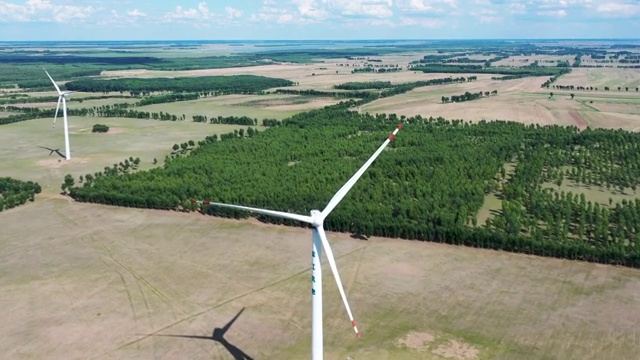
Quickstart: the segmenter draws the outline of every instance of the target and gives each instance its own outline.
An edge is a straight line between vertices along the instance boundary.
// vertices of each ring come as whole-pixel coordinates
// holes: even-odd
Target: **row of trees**
[[[68,82],[65,86],[67,90],[90,92],[120,92],[124,91],[143,92],[165,91],[180,92],[190,92],[213,91],[225,94],[243,94],[254,93],[271,88],[278,87],[292,86],[293,82],[283,79],[251,75],[232,75],[230,76],[215,76],[172,78],[127,78],[106,80],[90,79],[86,79]]]
[[[555,75],[550,78],[541,85],[541,88],[545,88],[546,87],[547,89],[561,76],[565,74],[558,74],[556,75]]]
[[[207,118],[207,116],[199,115],[195,115],[192,117],[194,122],[206,123],[208,122],[211,124],[226,124],[243,125],[247,125],[251,126],[258,125],[258,119],[252,118],[245,116],[239,116],[241,117],[234,116],[230,116],[226,117],[220,116]]]
[[[557,76],[568,73],[572,70],[565,67],[542,67],[538,66],[516,67],[491,67],[487,68],[480,65],[453,65],[431,64],[412,66],[409,70],[417,71],[421,71],[425,73],[478,73],[497,74],[508,75],[531,76]]]
[[[351,73],[381,73],[394,72],[398,72],[403,70],[402,67],[389,67],[377,66],[377,64],[374,68],[374,66],[369,66],[361,68],[357,68],[352,70]]]
[[[581,132],[575,127],[528,125],[501,121],[470,123],[418,117],[403,118],[405,129],[367,172],[325,223],[330,230],[358,232],[362,234],[445,242],[574,259],[640,266],[640,206],[635,201],[604,205],[572,193],[553,190],[549,182],[565,181],[567,167],[576,167],[574,180],[607,178],[614,186],[637,185],[639,179],[640,134],[608,130],[588,130]],[[163,167],[124,175],[111,171],[68,190],[76,200],[123,206],[191,211],[200,210],[210,215],[241,218],[251,216],[244,212],[208,207],[200,208],[189,201],[194,198],[304,213],[323,207],[337,189],[354,173],[396,126],[396,116],[360,114],[347,110],[356,102],[348,101],[337,105],[296,115],[253,137],[233,133],[221,138],[208,137],[185,156],[166,159]],[[504,200],[500,212],[486,224],[477,224],[476,216],[487,194],[494,192]],[[258,216],[263,221],[301,226],[294,222]],[[514,173],[507,177],[503,165],[515,161]]]
[[[560,90],[569,90],[590,91],[597,91],[598,89],[597,87],[589,86],[584,86],[564,85],[553,85],[552,88]],[[624,88],[619,86],[617,89],[620,91],[623,89],[628,92],[630,88],[631,89],[633,90],[633,88],[628,87],[624,87]],[[605,92],[610,90],[610,88],[608,87],[604,87]],[[637,92],[639,91],[639,87],[635,87],[635,91]]]
[[[24,204],[28,201],[34,201],[35,195],[41,193],[41,187],[38,183],[30,181],[23,181],[7,177],[0,177],[0,211],[13,208],[20,205]]]
[[[450,103],[461,102],[480,99],[483,95],[483,92],[474,93],[466,92],[461,95],[453,95],[450,97],[441,96],[443,97],[441,99],[442,103]],[[494,96],[498,94],[497,90],[490,91],[492,92],[486,91],[484,92],[484,96],[487,97],[491,95]]]

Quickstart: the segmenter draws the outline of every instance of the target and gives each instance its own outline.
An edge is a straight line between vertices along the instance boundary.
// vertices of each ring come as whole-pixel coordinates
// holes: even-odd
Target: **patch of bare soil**
[[[434,336],[428,333],[424,332],[411,332],[403,338],[396,341],[396,346],[400,347],[405,346],[411,349],[419,351],[425,351],[434,340],[435,338]]]
[[[455,340],[451,340],[447,343],[439,346],[434,350],[433,349],[433,353],[444,357],[450,359],[463,360],[474,359],[478,359],[479,350],[471,345]]]

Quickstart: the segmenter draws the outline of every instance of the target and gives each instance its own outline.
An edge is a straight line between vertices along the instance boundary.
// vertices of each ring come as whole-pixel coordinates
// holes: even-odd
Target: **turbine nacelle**
[[[318,210],[311,210],[311,225],[317,228],[323,226],[324,217],[320,211]]]

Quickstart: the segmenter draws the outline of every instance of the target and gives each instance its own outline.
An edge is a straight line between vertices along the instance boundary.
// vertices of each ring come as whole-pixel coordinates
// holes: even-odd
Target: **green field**
[[[55,154],[49,155],[50,151],[37,146],[41,146],[64,151],[63,121],[59,119],[54,130],[51,126],[52,119],[39,119],[1,126],[0,133],[0,157],[3,165],[0,175],[13,177],[18,179],[38,181],[42,186],[44,194],[50,195],[59,193],[63,176],[69,173],[77,176],[101,170],[105,167],[132,157],[141,157],[141,169],[152,167],[154,157],[162,164],[165,156],[169,154],[174,143],[180,143],[190,140],[198,141],[209,135],[226,133],[246,126],[201,124],[188,121],[181,122],[112,118],[78,117],[69,117],[72,161],[68,163]],[[111,127],[107,134],[91,133],[91,128],[97,122]]]

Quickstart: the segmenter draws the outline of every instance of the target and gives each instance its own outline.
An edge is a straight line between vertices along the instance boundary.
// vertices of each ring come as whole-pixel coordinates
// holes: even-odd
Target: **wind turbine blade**
[[[46,70],[43,67],[43,69],[53,84],[57,91],[60,96],[62,94],[58,86]]]
[[[318,227],[314,227],[313,231],[317,233],[320,238],[327,257],[328,261],[336,282],[339,291],[350,320],[357,337],[359,338],[360,334],[357,328],[356,323],[354,319],[340,278],[332,251],[323,228],[320,226]]]
[[[342,186],[339,191],[335,194],[326,207],[322,212],[323,218],[326,218],[331,212],[339,203],[346,195],[359,179],[362,175],[380,154],[389,143],[393,140],[400,129],[402,129],[402,125],[398,125],[398,127],[390,134],[388,138],[367,161],[352,177],[349,181]]]
[[[59,109],[61,101],[61,97],[59,97],[58,100],[56,109],[54,117],[53,126],[51,127],[55,127],[57,116]]]
[[[256,208],[234,205],[204,201],[192,200],[192,203],[197,203],[202,205],[223,207],[252,212],[267,215],[283,218],[295,220],[311,224],[313,219],[309,216],[301,215],[283,212],[271,210]]]

